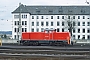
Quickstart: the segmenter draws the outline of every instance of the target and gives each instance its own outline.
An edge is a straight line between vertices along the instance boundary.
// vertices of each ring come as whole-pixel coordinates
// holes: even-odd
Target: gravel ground
[[[86,59],[76,58],[78,59],[74,58],[58,58],[46,57],[42,57],[36,58],[34,57],[30,58],[18,57],[4,57],[0,56],[0,60],[90,60],[90,59]],[[4,46],[18,46],[18,44],[14,43],[9,44],[11,43],[7,44],[1,44]],[[75,44],[76,46],[80,45],[80,46],[84,45],[82,46],[89,46],[90,48],[90,44]]]
[[[33,57],[29,58],[21,57],[1,57],[0,55],[0,60],[90,60],[90,59],[86,59],[78,58],[67,58],[55,57]]]

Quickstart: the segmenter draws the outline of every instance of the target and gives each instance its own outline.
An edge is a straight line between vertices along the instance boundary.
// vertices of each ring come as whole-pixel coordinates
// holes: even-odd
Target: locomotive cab
[[[47,33],[51,33],[56,32],[56,29],[45,29],[44,32]]]
[[[69,45],[73,44],[71,41],[70,37],[70,33],[68,32],[56,32],[56,29],[46,29],[44,30],[45,34],[45,38],[43,39],[49,40],[49,44],[52,45]]]

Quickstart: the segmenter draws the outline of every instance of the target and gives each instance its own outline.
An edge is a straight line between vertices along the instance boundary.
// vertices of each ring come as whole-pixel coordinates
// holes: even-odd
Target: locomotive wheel
[[[54,46],[55,44],[53,42],[49,42],[50,47],[51,46]]]
[[[49,45],[52,46],[52,42],[49,42]]]
[[[36,41],[35,45],[37,46],[38,44]]]
[[[33,45],[36,46],[38,45],[38,42],[33,42]]]

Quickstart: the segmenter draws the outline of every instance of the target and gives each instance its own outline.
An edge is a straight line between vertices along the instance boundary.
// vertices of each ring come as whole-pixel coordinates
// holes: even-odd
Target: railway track
[[[87,48],[79,47],[74,47],[76,48],[70,47],[59,47],[45,46],[36,46],[38,47],[30,46],[19,46],[9,47],[11,46],[7,47],[5,46],[3,47],[4,46],[0,47],[0,58],[4,58],[8,57],[8,58],[12,57],[17,58],[28,58],[37,57],[37,58],[41,57],[39,58],[44,57],[48,57],[61,58],[75,58],[75,59],[79,58],[80,59],[81,58],[86,59],[90,59],[90,48],[85,47]]]

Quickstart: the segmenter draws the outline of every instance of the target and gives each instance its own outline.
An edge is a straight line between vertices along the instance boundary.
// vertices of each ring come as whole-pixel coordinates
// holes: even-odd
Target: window
[[[39,19],[39,16],[37,16],[37,19]]]
[[[15,25],[19,25],[19,21],[15,21],[14,24]]]
[[[17,28],[17,32],[19,32],[19,28]]]
[[[75,26],[75,24],[77,23],[73,22],[73,26]]]
[[[23,24],[27,25],[27,21],[22,21],[22,25],[25,25]],[[19,20],[18,23],[19,25]]]
[[[80,26],[80,22],[78,22],[78,26]]]
[[[87,31],[87,33],[90,33],[90,28],[88,28]]]
[[[25,28],[25,32],[27,32],[27,28]]]
[[[62,28],[62,32],[64,32],[64,28]]]
[[[59,16],[57,16],[57,19],[59,19]]]
[[[19,39],[19,35],[17,35],[17,39]]]
[[[78,33],[80,33],[80,29],[78,29]]]
[[[59,28],[57,28],[57,32],[59,32]]]
[[[73,33],[75,33],[75,29],[73,29]]]
[[[22,25],[24,25],[24,21],[22,21]]]
[[[32,26],[34,26],[34,22],[32,22]]]
[[[14,32],[17,32],[17,30],[18,29],[14,28]]]
[[[90,19],[90,18],[86,18],[89,19]]]
[[[34,19],[34,16],[32,16],[32,19]]]
[[[24,15],[24,18],[27,18],[27,15]]]
[[[78,19],[80,19],[80,16],[78,16]]]
[[[24,18],[27,18],[27,15],[24,15]]]
[[[22,32],[24,32],[24,28],[22,28]]]
[[[19,17],[19,15],[14,15],[14,19],[20,18]]]
[[[90,22],[87,22],[87,26],[90,26]]]
[[[85,26],[85,22],[82,22],[82,26]]]
[[[27,14],[26,17],[27,19]]]
[[[22,18],[27,18],[27,15],[22,15]]]
[[[87,39],[90,39],[90,35],[87,35]]]
[[[71,26],[71,22],[69,20],[68,25],[69,26]]]
[[[85,16],[83,16],[83,19],[85,19]]]
[[[73,35],[73,39],[75,39],[75,35]]]
[[[19,21],[17,21],[17,25],[19,25]]]
[[[78,39],[80,39],[80,35],[78,35]]]
[[[31,31],[34,32],[34,28],[33,27]]]
[[[62,19],[64,19],[64,16],[62,16]]]
[[[49,28],[52,29],[54,28]]]
[[[47,27],[49,25],[47,21],[46,24]]]
[[[75,19],[75,16],[73,16],[73,19]]]
[[[48,29],[47,27],[46,29]]]
[[[15,20],[14,25],[18,25],[16,24],[17,20],[16,22]]]
[[[83,29],[83,33],[85,33],[85,29]]]
[[[44,26],[44,22],[41,22],[41,26]]]
[[[57,26],[59,26],[59,22],[57,22]]]
[[[62,22],[62,26],[64,26],[64,22]]]
[[[44,28],[41,28],[41,32],[45,31],[44,30]]]
[[[68,16],[68,19],[70,19],[70,16]]]
[[[43,16],[41,16],[41,19],[43,19]]]
[[[16,39],[16,35],[14,35],[14,39]]]
[[[22,18],[24,18],[24,15],[22,15]]]
[[[36,31],[39,32],[39,28],[38,27]]]
[[[82,39],[85,39],[85,35],[84,36],[83,34]]]
[[[39,26],[39,22],[37,22],[37,26]]]
[[[25,25],[27,25],[27,21],[25,21]]]
[[[51,16],[51,19],[53,19],[53,16]]]
[[[51,22],[51,26],[53,26],[53,22]]]

